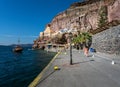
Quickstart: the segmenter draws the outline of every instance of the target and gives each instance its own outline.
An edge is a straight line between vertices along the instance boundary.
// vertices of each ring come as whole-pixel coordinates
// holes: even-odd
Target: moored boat
[[[18,45],[12,50],[15,52],[22,52],[23,50],[23,48],[19,45]]]
[[[18,39],[18,46],[17,44],[13,50],[13,52],[22,52],[23,50],[23,49],[20,45],[20,39]]]

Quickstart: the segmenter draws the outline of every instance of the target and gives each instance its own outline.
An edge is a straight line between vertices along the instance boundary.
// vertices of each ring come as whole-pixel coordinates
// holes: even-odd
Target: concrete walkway
[[[41,77],[39,81],[37,82],[37,86],[34,87],[120,87],[120,64],[118,63],[113,65],[112,66],[111,61],[106,61],[107,57],[102,55],[97,56],[99,55],[97,53],[92,56],[92,54],[89,54],[89,57],[87,57],[83,55],[83,51],[80,51],[80,54],[78,50],[74,50],[73,48],[73,65],[71,65],[69,64],[70,60],[70,53],[68,49],[65,55],[65,52],[63,52],[59,55],[57,57],[44,72]],[[54,66],[56,65],[60,67],[60,70],[54,71]]]

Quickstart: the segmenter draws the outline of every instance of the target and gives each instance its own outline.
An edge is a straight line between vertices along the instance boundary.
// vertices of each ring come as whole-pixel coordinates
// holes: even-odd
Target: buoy
[[[60,68],[58,66],[54,66],[54,70],[60,70]]]

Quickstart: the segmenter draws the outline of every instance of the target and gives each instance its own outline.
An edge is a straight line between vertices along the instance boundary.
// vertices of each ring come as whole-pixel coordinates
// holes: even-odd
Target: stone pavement
[[[113,61],[118,64],[120,65],[120,55],[112,54],[111,55],[104,53],[96,52],[98,53],[94,53],[94,54],[97,58],[101,58],[107,61],[111,61],[109,62]]]
[[[66,55],[64,51],[59,55],[57,57],[50,65],[42,75],[41,79],[37,82],[37,86],[34,87],[120,87],[120,64],[118,63],[117,63],[113,65],[112,66],[111,61],[107,61],[106,59],[109,59],[105,56],[101,55],[98,56],[99,53],[95,53],[93,57],[92,55],[94,54],[89,54],[89,57],[84,56],[83,51],[80,51],[80,54],[78,50],[74,50],[73,48],[72,52],[73,56],[72,57],[73,61],[73,65],[71,65],[69,64],[70,60],[70,53],[68,49],[66,53]],[[59,68],[60,66],[60,70],[54,70],[54,66],[56,66],[56,64]]]

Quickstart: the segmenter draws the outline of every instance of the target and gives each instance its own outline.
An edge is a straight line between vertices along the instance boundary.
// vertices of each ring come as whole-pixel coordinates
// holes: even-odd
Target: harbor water
[[[24,47],[24,49],[22,53],[15,53],[12,51],[13,47],[11,46],[0,46],[0,87],[27,87],[34,79],[44,68],[50,61],[55,55],[57,53],[42,51],[44,50],[32,50],[31,47]]]

